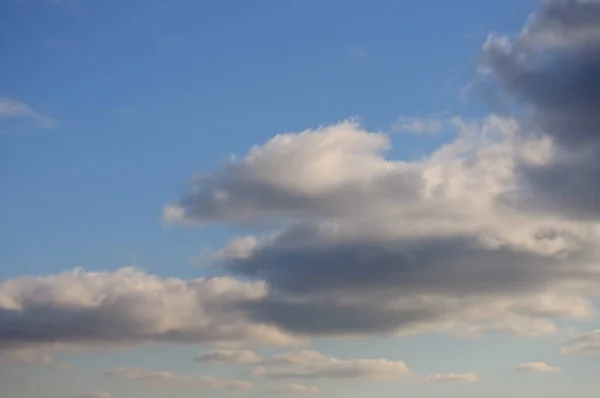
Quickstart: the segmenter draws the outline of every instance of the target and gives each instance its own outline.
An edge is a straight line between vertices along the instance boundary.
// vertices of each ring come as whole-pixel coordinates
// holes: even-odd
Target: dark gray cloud
[[[551,319],[555,317],[575,317],[592,313],[591,304],[585,299],[574,300],[569,307],[533,298],[548,291],[568,293],[568,286],[600,281],[600,271],[590,268],[586,261],[589,254],[583,252],[563,253],[559,256],[538,254],[506,245],[489,247],[472,237],[372,240],[366,237],[341,242],[319,233],[318,227],[308,234],[303,224],[301,233],[288,232],[256,249],[249,255],[224,261],[219,265],[238,275],[267,281],[270,287],[269,296],[244,304],[244,312],[249,312],[256,321],[273,323],[287,330],[304,334],[347,334],[388,333],[418,329],[427,325],[439,326],[447,321],[485,323],[495,319],[501,323],[503,317],[522,320]],[[476,313],[490,305],[489,314]],[[488,327],[511,329],[508,325]]]
[[[550,211],[559,211],[578,218],[600,217],[600,189],[597,183],[600,177],[600,85],[600,2],[579,0],[551,0],[542,2],[540,8],[532,17],[519,36],[512,41],[503,37],[492,37],[485,46],[483,54],[483,65],[486,69],[485,80],[493,83],[499,93],[503,93],[526,110],[522,118],[522,130],[525,135],[544,135],[552,138],[555,145],[555,156],[551,161],[543,164],[523,164],[520,171],[525,184],[536,192],[532,199],[537,206],[543,205]]]

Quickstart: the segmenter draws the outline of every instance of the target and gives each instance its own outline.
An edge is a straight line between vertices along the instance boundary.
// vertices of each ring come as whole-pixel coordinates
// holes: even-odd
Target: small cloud
[[[248,350],[232,350],[222,349],[198,354],[195,359],[197,362],[214,363],[246,364],[260,363],[261,359],[255,352]]]
[[[71,398],[110,398],[112,397],[110,393],[104,392],[91,392],[93,393],[90,393],[79,395]]]
[[[516,366],[514,370],[517,372],[542,373],[560,373],[561,369],[557,367],[550,366],[544,362],[532,362],[530,363],[522,363]]]
[[[24,102],[6,97],[0,97],[0,120],[25,120],[33,122],[37,127],[44,128],[53,128],[56,124],[54,120],[48,117],[41,115],[33,110],[31,107]]]
[[[264,360],[262,365],[253,370],[253,375],[276,379],[354,379],[393,380],[407,376],[411,372],[403,361],[395,361],[381,358],[373,359],[343,359],[325,356],[319,352],[308,350],[299,351],[276,355]]]
[[[315,394],[320,392],[319,388],[315,386],[310,386],[294,383],[292,383],[287,385],[267,391],[268,393],[275,394]]]
[[[479,381],[478,376],[474,373],[467,373],[461,374],[450,373],[446,374],[433,374],[427,376],[427,380],[434,382],[460,383],[475,383]]]
[[[402,116],[392,126],[392,131],[419,134],[432,134],[441,132],[445,124],[445,121],[434,117],[427,117],[423,118],[415,117],[406,117]]]
[[[368,54],[367,50],[363,47],[356,45],[351,45],[353,46],[348,46],[345,51],[347,57],[353,60],[365,60],[368,55]]]

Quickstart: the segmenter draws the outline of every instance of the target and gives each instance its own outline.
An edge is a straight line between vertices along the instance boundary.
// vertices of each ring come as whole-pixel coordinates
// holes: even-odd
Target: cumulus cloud
[[[48,117],[40,115],[32,109],[24,102],[6,97],[0,97],[0,119],[27,120],[34,122],[39,127],[52,127],[55,125],[55,121]]]
[[[315,394],[320,392],[319,388],[315,386],[310,386],[294,383],[290,383],[290,384],[277,388],[268,391],[268,393],[275,394]]]
[[[340,215],[357,210],[364,210],[364,204],[378,205],[372,201],[378,196],[382,201],[395,200],[416,190],[419,183],[417,175],[412,172],[410,165],[400,162],[387,161],[379,155],[390,146],[389,140],[384,134],[370,133],[360,128],[356,122],[348,121],[339,124],[293,134],[280,134],[261,146],[255,146],[242,161],[231,161],[215,173],[201,173],[195,177],[188,192],[177,202],[166,207],[164,217],[168,221],[180,221],[199,224],[256,220],[265,217],[295,217],[300,218],[336,214]]]
[[[562,349],[563,354],[568,355],[600,355],[600,330],[595,330],[587,333],[569,342],[569,344]]]
[[[561,369],[557,367],[551,366],[543,362],[532,362],[528,363],[523,363],[519,364],[515,367],[515,371],[518,372],[543,373],[560,373]]]
[[[174,278],[162,279],[134,268],[124,268],[113,272],[87,272],[81,269],[49,276],[10,279],[0,283],[0,348],[8,349],[21,347],[27,344],[135,344],[145,342],[167,342],[250,341],[269,344],[286,344],[294,342],[293,338],[272,326],[249,321],[234,305],[241,300],[256,300],[266,294],[266,286],[260,282],[243,282],[230,278],[215,278],[184,280]]]
[[[436,374],[428,375],[426,379],[429,381],[436,382],[462,383],[475,383],[479,381],[477,374],[473,373],[458,374],[452,373],[447,374]]]
[[[166,371],[155,371],[134,367],[124,367],[114,370],[105,372],[104,376],[110,378],[117,378],[141,382],[154,387],[205,387],[223,389],[233,389],[237,390],[244,389],[248,389],[254,387],[251,383],[244,381],[236,381],[220,379],[214,376],[207,375],[195,376],[181,375]]]
[[[597,110],[600,106],[600,3],[596,1],[572,0],[548,0],[543,2],[516,38],[512,40],[504,36],[492,35],[484,47],[482,68],[483,80],[487,88],[486,92],[524,109],[522,134],[544,136],[552,140],[554,147],[553,153],[548,162],[532,164],[524,162],[519,166],[523,181],[533,193],[531,199],[522,201],[533,208],[543,207],[546,211],[558,211],[576,218],[600,218],[600,189],[596,183],[600,175],[600,115]]]
[[[251,364],[260,362],[261,358],[255,352],[248,350],[240,350],[221,349],[212,351],[200,353],[195,358],[197,362],[216,363],[245,364]]]
[[[404,377],[410,373],[409,369],[403,361],[394,361],[386,359],[344,359],[328,357],[316,351],[302,350],[299,351],[276,355],[265,360],[262,365],[254,369],[254,375],[275,379],[355,379],[360,378],[386,380]]]

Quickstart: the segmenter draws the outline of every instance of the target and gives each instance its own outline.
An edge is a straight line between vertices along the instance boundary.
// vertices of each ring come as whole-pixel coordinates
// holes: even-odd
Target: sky
[[[428,1],[356,0],[171,0],[1,0],[0,15],[0,396],[24,398],[156,398],[298,396],[360,398],[374,396],[520,398],[595,398],[600,364],[600,108],[600,0],[432,0]]]

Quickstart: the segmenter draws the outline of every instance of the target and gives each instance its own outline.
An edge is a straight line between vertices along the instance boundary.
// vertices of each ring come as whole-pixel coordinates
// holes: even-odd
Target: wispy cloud
[[[272,394],[315,394],[320,392],[319,388],[315,386],[311,386],[300,384],[294,383],[290,383],[290,384],[269,390],[266,392]]]
[[[447,374],[436,374],[428,375],[426,379],[432,382],[459,383],[475,383],[479,381],[477,374],[473,373],[455,374],[457,373],[449,373]]]
[[[418,134],[432,134],[441,132],[445,124],[445,120],[434,117],[412,117],[402,116],[392,126],[392,131],[397,132],[402,132]]]
[[[6,97],[0,97],[0,119],[10,119],[25,120],[33,122],[35,126],[43,128],[52,128],[56,126],[56,122],[51,118],[40,114],[36,112],[28,105],[24,102]]]
[[[114,370],[105,372],[103,376],[111,378],[117,378],[141,382],[154,387],[205,387],[221,389],[232,389],[237,390],[248,389],[253,387],[252,383],[236,380],[227,380],[209,375],[191,376],[178,374],[166,371],[156,371],[135,367],[124,367]]]

